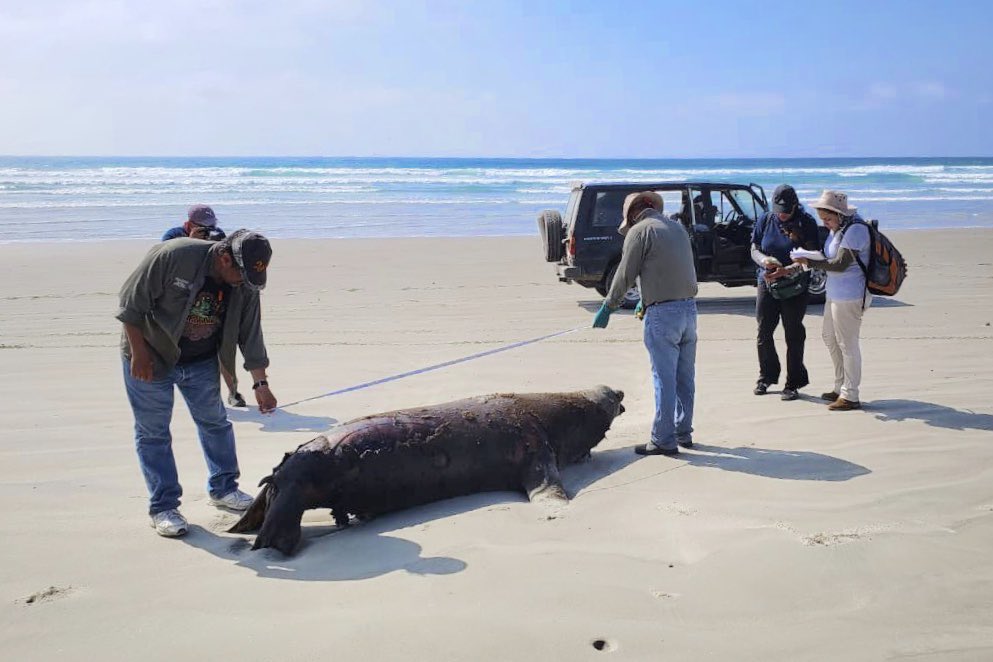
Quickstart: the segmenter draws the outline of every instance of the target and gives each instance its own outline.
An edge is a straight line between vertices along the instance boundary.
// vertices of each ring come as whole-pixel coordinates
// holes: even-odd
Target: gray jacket
[[[693,254],[689,236],[682,224],[667,218],[655,210],[646,210],[626,235],[622,251],[622,256],[606,300],[607,305],[614,310],[620,306],[625,293],[638,280],[644,307],[661,302],[696,297],[698,290]]]
[[[137,326],[153,351],[156,378],[160,378],[175,366],[180,356],[179,341],[195,298],[210,272],[212,258],[211,249],[217,242],[185,238],[155,244],[120,289],[120,306],[116,319]],[[235,350],[239,346],[245,360],[244,367],[247,371],[268,367],[269,362],[262,334],[259,294],[245,287],[232,287],[224,322],[218,358],[229,374],[235,374]],[[121,348],[123,356],[130,358],[130,344],[122,333]]]

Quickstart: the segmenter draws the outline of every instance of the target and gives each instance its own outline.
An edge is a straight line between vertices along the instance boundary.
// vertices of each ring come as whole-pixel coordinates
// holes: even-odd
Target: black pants
[[[806,312],[808,296],[806,292],[790,299],[780,300],[770,295],[763,280],[757,288],[756,305],[756,314],[758,325],[757,345],[759,365],[759,381],[768,384],[778,384],[781,371],[781,365],[776,349],[773,334],[782,318],[787,348],[786,361],[787,365],[786,388],[799,389],[809,384],[809,377],[803,362],[806,333],[803,321]]]

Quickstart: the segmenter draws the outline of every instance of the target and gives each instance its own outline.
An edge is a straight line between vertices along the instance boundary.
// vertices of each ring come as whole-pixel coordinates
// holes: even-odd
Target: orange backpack
[[[868,265],[864,264],[856,252],[856,259],[866,278],[866,287],[870,293],[883,296],[894,296],[900,288],[907,275],[907,264],[902,255],[889,239],[878,230],[878,221],[874,219],[867,221],[857,219],[848,224],[842,231],[842,236],[850,225],[859,224],[865,225],[868,229],[870,236],[870,248]]]

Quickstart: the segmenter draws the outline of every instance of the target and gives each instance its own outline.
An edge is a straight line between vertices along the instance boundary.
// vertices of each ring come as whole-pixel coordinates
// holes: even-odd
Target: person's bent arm
[[[261,413],[267,413],[273,411],[277,405],[277,401],[269,386],[266,372],[269,362],[264,342],[261,324],[260,298],[257,292],[245,292],[241,318],[239,326],[239,336],[238,343],[245,361],[244,366],[253,377],[253,390]]]
[[[833,272],[840,272],[844,271],[852,264],[856,262],[854,250],[842,248],[835,257],[824,260],[807,259],[806,262],[812,267],[826,271]]]
[[[759,267],[768,267],[775,259],[761,252],[756,244],[752,242],[751,247],[751,258]]]
[[[621,260],[616,269],[613,281],[610,285],[608,294],[605,303],[610,309],[615,310],[620,307],[625,294],[635,283],[640,272],[647,249],[646,243],[646,234],[637,227],[631,230],[624,243]]]

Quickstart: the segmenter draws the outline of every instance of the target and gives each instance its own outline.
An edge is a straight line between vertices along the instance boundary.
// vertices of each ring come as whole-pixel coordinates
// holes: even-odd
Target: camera
[[[219,228],[214,227],[209,229],[206,239],[210,241],[219,241],[225,238],[226,236],[225,232]]]
[[[225,232],[219,228],[203,226],[195,226],[190,235],[190,237],[204,240],[214,241],[218,241],[225,238]]]

